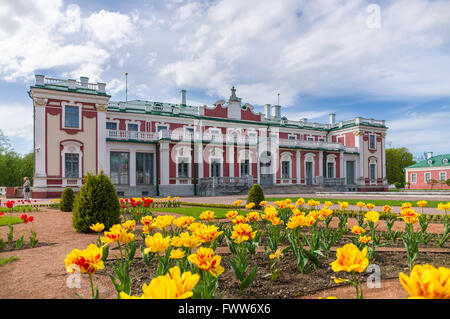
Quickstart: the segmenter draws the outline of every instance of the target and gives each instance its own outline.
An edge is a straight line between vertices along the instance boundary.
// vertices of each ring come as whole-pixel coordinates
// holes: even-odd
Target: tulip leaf
[[[242,281],[239,288],[241,292],[245,289],[252,283],[256,276],[258,268],[256,264],[252,269],[252,270],[248,276]]]

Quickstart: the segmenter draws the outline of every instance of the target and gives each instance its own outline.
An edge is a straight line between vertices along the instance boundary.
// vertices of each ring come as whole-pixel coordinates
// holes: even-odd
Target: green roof
[[[417,163],[409,166],[405,168],[413,168],[432,167],[436,167],[449,166],[450,168],[450,154],[441,154],[443,155],[434,156],[430,158]]]

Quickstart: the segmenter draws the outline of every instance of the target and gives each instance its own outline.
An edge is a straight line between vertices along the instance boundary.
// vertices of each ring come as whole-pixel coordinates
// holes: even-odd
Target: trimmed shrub
[[[80,188],[80,192],[75,199],[73,209],[73,227],[78,232],[90,232],[90,225],[97,223],[104,223],[106,231],[112,226],[121,222],[120,215],[120,203],[113,184],[107,176],[100,172],[100,174],[96,176],[88,173],[84,180],[84,185]]]
[[[263,191],[262,187],[258,184],[254,184],[251,188],[248,194],[247,200],[247,204],[252,203],[252,202],[255,203],[255,209],[261,209],[260,205],[259,204],[260,202],[265,200],[264,192]]]
[[[62,193],[61,195],[60,206],[60,210],[64,212],[71,212],[73,208],[74,196],[74,192],[72,188],[68,187],[66,187]]]

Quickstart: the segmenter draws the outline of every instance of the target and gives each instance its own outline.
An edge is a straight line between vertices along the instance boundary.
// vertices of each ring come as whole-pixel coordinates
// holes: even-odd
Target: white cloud
[[[0,105],[0,127],[3,133],[9,138],[22,138],[28,141],[33,141],[33,108],[29,106],[26,106],[14,104],[12,105]]]
[[[22,79],[31,80],[36,70],[49,70],[57,68],[63,69],[62,74],[77,78],[83,75],[88,76],[93,80],[101,79],[105,64],[115,53],[114,49],[121,47],[137,37],[130,37],[133,30],[133,23],[137,18],[131,19],[128,15],[114,12],[105,11],[95,12],[83,19],[80,7],[74,3],[64,7],[61,0],[39,0],[33,1],[17,0],[0,2],[0,60],[0,79],[12,82]]]
[[[450,2],[417,0],[386,2],[381,5],[381,29],[369,28],[366,22],[369,14],[366,10],[369,2],[360,0],[335,2],[323,1],[253,1],[227,0],[208,4],[194,2],[178,7],[174,19],[176,27],[184,26],[173,53],[176,58],[162,65],[160,74],[172,80],[176,85],[191,86],[223,96],[232,84],[252,99],[252,103],[264,104],[278,91],[282,91],[285,105],[292,105],[300,93],[321,97],[359,93],[392,98],[402,98],[414,96],[449,96],[450,79],[442,66],[450,67],[450,57],[447,53],[449,47],[448,40]]]
[[[412,152],[416,154],[421,154],[425,151],[432,151],[436,154],[446,153],[450,153],[450,132],[448,129],[450,126],[450,111],[445,111],[433,113],[422,111],[420,112],[408,112],[398,119],[389,120],[385,123],[389,128],[387,137],[387,141],[392,143],[392,147],[406,147]]]

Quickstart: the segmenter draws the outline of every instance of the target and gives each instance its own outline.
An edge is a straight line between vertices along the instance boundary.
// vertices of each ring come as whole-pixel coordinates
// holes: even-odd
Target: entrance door
[[[350,185],[354,185],[355,183],[355,161],[347,161],[346,164],[346,172],[347,184]]]
[[[312,168],[313,170],[312,162],[306,162],[306,184],[308,185],[312,185],[313,183],[313,173]]]
[[[260,162],[260,185],[263,186],[269,186],[273,185],[273,177],[271,165],[272,162],[271,157],[271,153],[269,152],[264,152],[261,156],[259,160]]]

